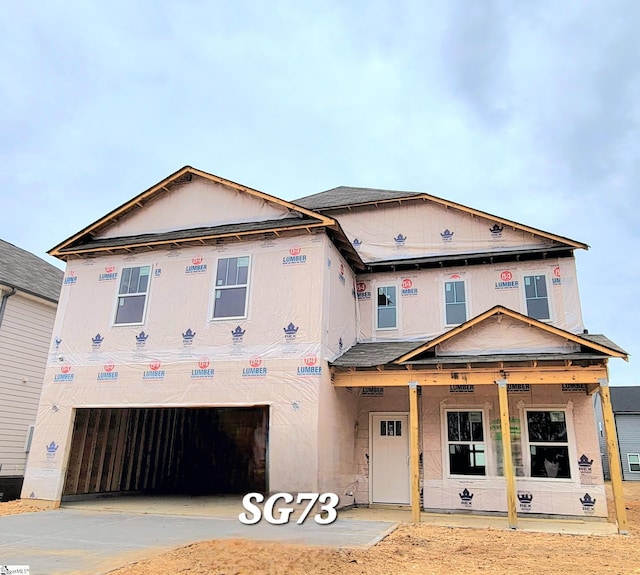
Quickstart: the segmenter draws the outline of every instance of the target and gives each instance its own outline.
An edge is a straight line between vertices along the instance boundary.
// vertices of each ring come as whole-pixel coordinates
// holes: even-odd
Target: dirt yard
[[[110,575],[157,575],[167,573],[193,575],[249,575],[274,574],[290,575],[339,574],[343,575],[370,574],[382,575],[403,574],[572,574],[640,574],[640,484],[624,483],[631,535],[602,537],[558,535],[520,532],[435,527],[423,525],[402,525],[384,540],[368,550],[340,551],[280,544],[233,540],[220,540],[199,543],[157,555],[113,571]],[[0,503],[0,515],[38,510],[28,501]]]

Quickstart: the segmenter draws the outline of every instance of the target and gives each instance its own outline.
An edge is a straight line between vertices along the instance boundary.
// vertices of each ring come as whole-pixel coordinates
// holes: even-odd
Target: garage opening
[[[268,406],[239,408],[89,408],[76,410],[72,440],[63,496],[126,492],[200,495],[243,494],[252,491],[267,492],[266,466],[268,446]]]

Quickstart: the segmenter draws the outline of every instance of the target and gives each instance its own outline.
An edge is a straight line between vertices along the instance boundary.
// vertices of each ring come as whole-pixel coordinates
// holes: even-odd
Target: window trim
[[[374,297],[372,297],[374,305],[374,315],[373,319],[374,327],[374,331],[396,331],[400,330],[400,292],[399,285],[394,282],[381,282],[375,284],[375,288]],[[396,322],[395,327],[378,327],[378,289],[389,287],[395,288],[396,294],[395,316]]]
[[[446,405],[441,408],[441,437],[442,461],[443,469],[446,473],[446,478],[457,480],[486,480],[492,478],[492,442],[490,434],[488,414],[488,410],[484,407],[476,406]],[[482,416],[482,421],[484,452],[485,460],[485,471],[484,475],[462,474],[456,474],[452,473],[450,468],[449,447],[450,443],[448,439],[448,412],[460,413],[461,412],[480,412]],[[470,441],[468,442],[452,442],[453,444],[474,443],[481,443]]]
[[[627,458],[628,468],[630,473],[640,473],[640,457],[640,453],[627,453]],[[638,460],[638,461],[633,463],[634,465],[638,465],[639,469],[635,470],[634,471],[631,467],[632,463],[630,457],[634,456],[639,459]]]
[[[250,291],[252,283],[252,267],[253,257],[251,254],[233,255],[225,255],[216,256],[214,270],[212,274],[212,282],[213,286],[210,292],[211,302],[209,308],[208,321],[213,322],[235,321],[249,318],[249,307]],[[217,289],[230,289],[244,286],[246,285],[246,291],[244,305],[244,315],[238,316],[214,317],[216,299],[215,295]],[[247,284],[238,284],[220,287],[216,286],[218,264],[221,259],[233,259],[248,258]]]
[[[546,270],[541,272],[531,271],[523,271],[521,280],[522,290],[522,296],[524,304],[523,311],[524,315],[531,318],[544,323],[552,323],[554,318],[552,297],[551,296],[550,284],[548,280],[550,273]],[[544,319],[540,319],[529,316],[528,303],[529,300],[526,295],[525,277],[544,276],[547,293],[547,302],[549,313],[549,317]],[[534,298],[538,300],[542,298]]]
[[[154,269],[152,263],[144,263],[140,264],[136,262],[135,265],[128,265],[122,264],[119,270],[119,277],[116,283],[115,298],[114,306],[112,312],[112,321],[111,326],[114,327],[140,326],[145,324],[148,304],[150,298],[151,286]],[[140,322],[126,323],[116,323],[116,318],[118,310],[118,304],[120,297],[124,296],[125,297],[136,295],[142,295],[141,293],[131,294],[120,294],[119,291],[124,269],[139,268],[143,267],[149,267],[149,277],[143,310],[142,318]]]
[[[522,479],[529,481],[539,481],[546,482],[555,481],[567,483],[575,483],[580,480],[578,471],[574,463],[577,459],[575,441],[575,436],[573,426],[572,411],[570,407],[566,405],[543,405],[539,406],[531,405],[526,405],[520,411],[521,431],[521,441],[523,457],[523,467],[525,475]],[[560,411],[564,413],[567,432],[567,440],[566,444],[569,462],[569,469],[570,477],[566,478],[558,477],[553,478],[545,477],[534,477],[531,473],[531,463],[529,434],[527,413],[530,411],[537,412],[541,411],[545,412]],[[565,443],[557,443],[558,446],[565,446]],[[552,445],[554,444],[548,443],[544,445]],[[535,445],[541,442],[534,442]]]
[[[461,277],[458,279],[445,278],[442,283],[442,292],[443,312],[443,325],[446,327],[455,327],[467,322],[472,317],[471,312],[471,305],[469,291],[469,279]],[[461,323],[447,323],[447,312],[446,291],[446,283],[462,282],[464,284],[465,296],[465,320]],[[457,304],[462,302],[453,302]]]

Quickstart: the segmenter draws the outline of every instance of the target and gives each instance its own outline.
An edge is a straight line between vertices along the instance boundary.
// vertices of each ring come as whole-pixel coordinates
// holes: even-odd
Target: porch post
[[[504,474],[506,482],[507,492],[507,505],[509,525],[510,529],[517,529],[516,487],[515,476],[512,455],[507,387],[508,381],[505,379],[495,381],[498,385],[503,451]]]
[[[619,534],[628,534],[628,527],[626,509],[624,499],[621,465],[618,447],[618,442],[610,396],[609,384],[607,379],[599,379],[599,393],[601,401],[606,437],[608,455],[612,489],[618,529]]]
[[[419,424],[418,405],[417,382],[409,382],[410,429],[410,454],[411,468],[410,472],[411,480],[411,499],[412,521],[419,524],[421,515],[420,502],[419,460]]]

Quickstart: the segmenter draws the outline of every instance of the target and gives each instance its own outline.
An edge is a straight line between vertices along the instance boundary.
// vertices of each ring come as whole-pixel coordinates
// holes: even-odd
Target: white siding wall
[[[32,299],[23,297],[18,293],[7,299],[4,317],[0,330],[0,392],[2,399],[0,403],[0,464],[0,476],[23,476],[27,455],[24,448],[29,426],[34,423],[44,374],[47,355],[55,314],[55,307],[51,304],[40,303]]]

